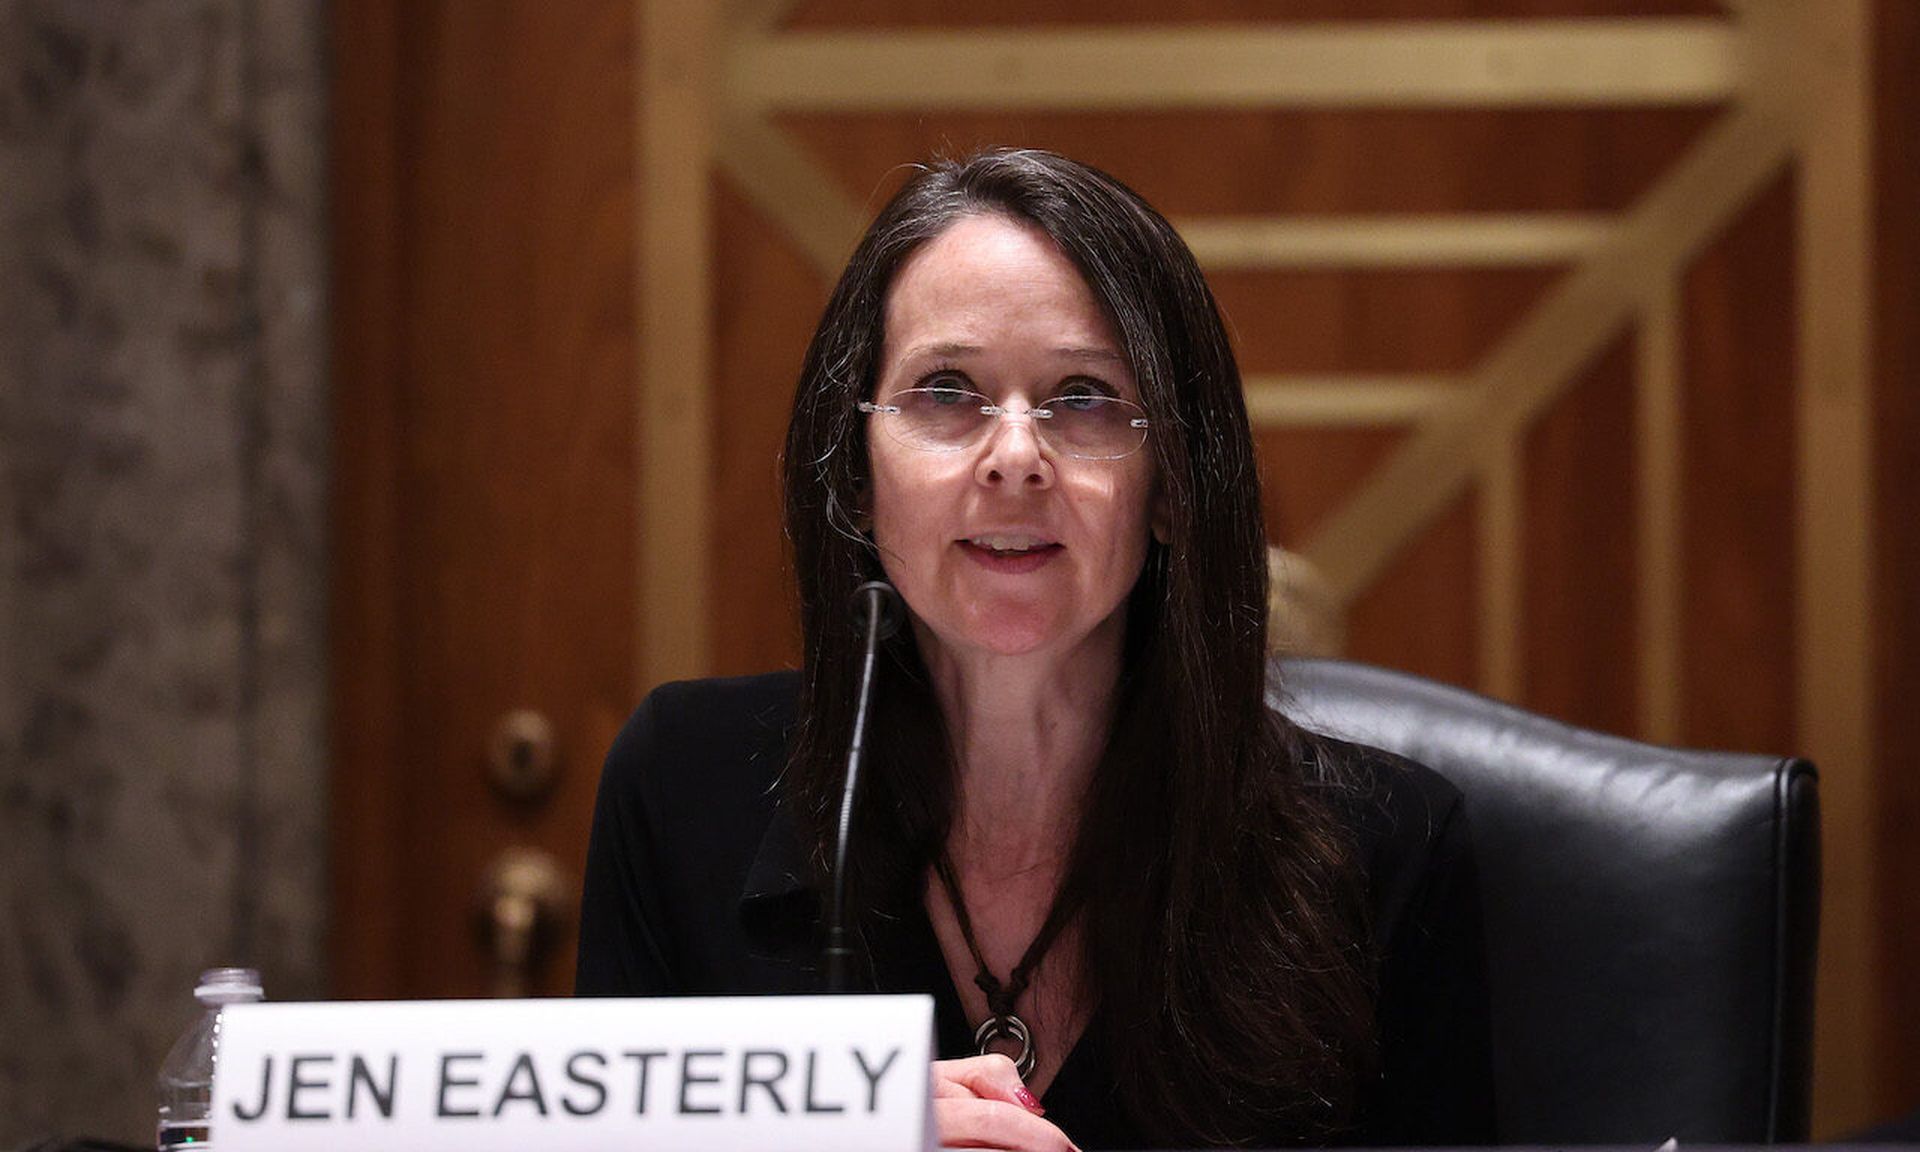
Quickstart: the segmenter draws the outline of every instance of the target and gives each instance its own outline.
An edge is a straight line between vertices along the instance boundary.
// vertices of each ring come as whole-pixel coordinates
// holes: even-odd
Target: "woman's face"
[[[1117,460],[1085,460],[1058,453],[1039,435],[1027,409],[1054,397],[1091,388],[1138,402],[1138,389],[1121,346],[1094,295],[1071,262],[1040,229],[996,214],[964,217],[912,255],[898,271],[887,297],[876,401],[905,389],[935,386],[975,391],[1019,414],[996,422],[970,447],[940,454],[905,446],[881,428],[882,414],[867,418],[873,533],[887,574],[921,625],[939,645],[997,655],[1073,652],[1095,634],[1123,628],[1123,605],[1140,572],[1156,517],[1151,455],[1143,449]]]

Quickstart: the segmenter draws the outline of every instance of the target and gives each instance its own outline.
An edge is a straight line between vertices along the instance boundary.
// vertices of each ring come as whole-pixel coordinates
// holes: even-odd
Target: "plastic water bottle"
[[[171,1048],[162,1065],[158,1079],[159,1096],[157,1150],[207,1148],[212,1086],[217,1054],[220,1008],[229,1003],[262,1001],[264,997],[258,971],[244,968],[216,968],[202,972],[194,995],[204,1009],[196,1021]]]

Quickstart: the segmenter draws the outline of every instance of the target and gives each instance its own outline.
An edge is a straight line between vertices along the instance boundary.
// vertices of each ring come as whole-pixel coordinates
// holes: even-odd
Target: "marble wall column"
[[[325,44],[322,0],[0,0],[0,1147],[47,1131],[151,1140],[154,1069],[192,1013],[191,985],[203,965],[259,965],[273,998],[311,997],[322,992],[326,751],[324,745],[325,245]]]

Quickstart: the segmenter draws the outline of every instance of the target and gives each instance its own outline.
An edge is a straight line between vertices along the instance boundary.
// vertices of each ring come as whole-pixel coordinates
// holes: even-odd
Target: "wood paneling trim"
[[[331,354],[332,468],[329,631],[331,714],[330,916],[340,928],[329,933],[329,991],[336,998],[391,996],[402,949],[401,909],[395,884],[403,814],[402,727],[398,570],[401,414],[396,370],[405,311],[399,184],[401,133],[398,117],[400,20],[393,0],[340,0],[331,7],[333,117],[330,139],[332,332]]]
[[[828,283],[834,282],[850,256],[865,225],[864,213],[837,186],[831,177],[791,137],[763,119],[733,111],[721,115],[717,141],[719,165],[758,210],[780,226],[808,258],[816,272]]]
[[[1521,628],[1524,617],[1522,600],[1523,564],[1522,468],[1517,437],[1486,458],[1478,478],[1479,615],[1479,646],[1480,690],[1488,696],[1519,703],[1524,688]]]
[[[1798,542],[1795,646],[1800,664],[1795,728],[1803,749],[1820,767],[1823,818],[1837,833],[1825,838],[1825,893],[1820,960],[1829,994],[1820,1005],[1816,1129],[1828,1133],[1873,1111],[1876,963],[1875,840],[1855,832],[1873,827],[1871,568],[1869,309],[1871,80],[1866,0],[1825,0],[1797,11],[1806,59],[1820,63],[1799,73],[1810,88],[1797,102],[1802,114],[1799,241]]]
[[[1564,213],[1530,214],[1434,215],[1297,218],[1186,218],[1173,221],[1200,263],[1209,271],[1248,268],[1400,267],[1549,265],[1581,261],[1607,242],[1611,222],[1604,216]]]
[[[1637,391],[1635,411],[1638,485],[1637,530],[1638,597],[1636,690],[1639,733],[1644,739],[1672,745],[1680,740],[1681,624],[1683,532],[1680,338],[1681,304],[1676,284],[1667,279],[1649,297],[1641,313],[1636,347]]]
[[[1418,423],[1459,402],[1466,392],[1457,379],[1441,376],[1403,376],[1252,374],[1242,379],[1251,422],[1257,427],[1394,425]]]
[[[1876,801],[1878,856],[1878,964],[1881,999],[1877,1115],[1890,1116],[1920,1108],[1920,959],[1920,853],[1914,846],[1913,830],[1920,822],[1920,636],[1920,321],[1920,226],[1913,209],[1920,201],[1920,90],[1911,79],[1920,62],[1920,6],[1909,0],[1880,0],[1876,6],[1874,57],[1874,247],[1874,416],[1875,589],[1873,642],[1876,649]]]
[[[1631,20],[1417,21],[1286,26],[1254,25],[1175,29],[979,30],[793,33],[739,38],[726,60],[727,96],[744,108],[799,110],[919,110],[950,107],[1059,109],[1377,105],[1389,86],[1395,106],[1712,104],[1734,95],[1744,54],[1738,33],[1726,21],[1692,18]]]
[[[709,245],[713,99],[711,76],[717,17],[709,0],[637,0],[640,55],[636,91],[638,316],[637,408],[640,491],[636,547],[640,609],[637,681],[642,692],[666,680],[704,674],[709,657],[711,440],[709,408],[712,312]]]

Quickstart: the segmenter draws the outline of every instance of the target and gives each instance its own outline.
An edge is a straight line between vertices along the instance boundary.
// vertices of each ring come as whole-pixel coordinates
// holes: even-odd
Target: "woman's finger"
[[[935,1061],[932,1066],[935,1098],[969,1096],[1015,1104],[1036,1114],[1043,1114],[1044,1110],[1037,1099],[1021,1078],[1014,1063],[1004,1055],[993,1054],[960,1059]]]
[[[935,1119],[940,1144],[945,1147],[1001,1149],[1022,1152],[1080,1152],[1060,1128],[1020,1106],[998,1100],[962,1097],[948,1097],[934,1100]]]

